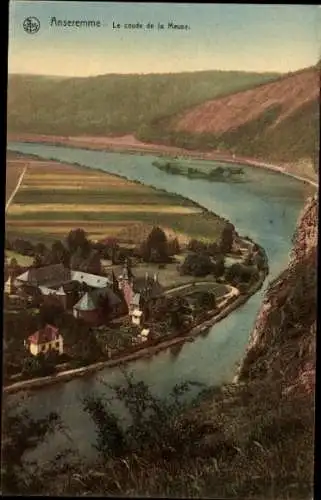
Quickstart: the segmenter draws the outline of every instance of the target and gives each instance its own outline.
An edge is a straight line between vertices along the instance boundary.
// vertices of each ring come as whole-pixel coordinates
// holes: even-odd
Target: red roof
[[[54,341],[57,339],[57,335],[59,335],[59,329],[55,327],[52,325],[47,324],[45,327],[40,330],[36,331],[33,335],[29,336],[28,339],[31,343],[36,344],[36,345]]]

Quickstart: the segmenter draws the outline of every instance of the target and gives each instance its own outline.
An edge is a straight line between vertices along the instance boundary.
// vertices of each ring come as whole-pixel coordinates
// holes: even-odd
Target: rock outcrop
[[[248,349],[235,381],[239,382],[265,378],[272,378],[279,381],[282,385],[282,393],[285,394],[297,388],[314,391],[315,367],[316,316],[317,306],[316,288],[317,270],[318,211],[318,200],[315,196],[308,199],[299,219],[293,240],[294,244],[288,267],[270,284],[250,338]]]

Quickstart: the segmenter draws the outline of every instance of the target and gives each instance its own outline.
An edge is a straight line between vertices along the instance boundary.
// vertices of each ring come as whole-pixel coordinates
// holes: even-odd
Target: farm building
[[[42,286],[54,289],[72,281],[76,281],[85,284],[90,287],[95,288],[103,288],[111,284],[111,280],[107,277],[95,275],[81,271],[77,271],[66,268],[61,264],[57,264],[36,268],[30,268],[25,272],[16,278],[17,282],[32,285],[37,287]]]
[[[32,335],[28,337],[28,342],[24,343],[29,349],[31,354],[36,355],[48,352],[52,350],[60,353],[61,355],[63,352],[63,338],[58,329],[52,325],[47,324],[45,327],[37,331]]]
[[[112,281],[108,277],[95,275],[89,273],[67,269],[62,264],[58,264],[37,268],[31,268],[16,278],[15,283],[20,290],[28,290],[28,294],[34,295],[40,291],[43,297],[49,297],[56,296],[63,305],[65,309],[71,307],[75,302],[71,303],[70,298],[74,296],[74,284],[83,287],[83,292],[94,290],[102,290],[112,285]]]

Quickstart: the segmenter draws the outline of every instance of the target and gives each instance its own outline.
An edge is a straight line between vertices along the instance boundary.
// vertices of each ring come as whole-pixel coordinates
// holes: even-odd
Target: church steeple
[[[119,287],[122,288],[125,284],[129,284],[132,288],[133,284],[133,278],[134,278],[128,259],[126,259],[123,268],[122,273],[119,277],[120,283]]]
[[[131,265],[131,264],[128,258],[126,258],[123,270],[123,275],[124,279],[126,279],[130,281],[134,277],[132,272]]]
[[[126,258],[122,273],[122,278],[123,282],[124,280],[128,281],[129,279],[129,274],[128,261]]]
[[[118,290],[119,288],[119,284],[115,274],[113,270],[112,272],[112,288],[114,292]]]

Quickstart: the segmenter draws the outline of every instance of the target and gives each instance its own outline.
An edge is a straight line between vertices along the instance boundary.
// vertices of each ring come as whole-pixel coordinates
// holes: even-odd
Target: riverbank
[[[264,162],[254,158],[242,157],[218,151],[204,152],[197,150],[189,150],[182,148],[158,144],[141,142],[132,135],[117,137],[89,137],[85,136],[77,137],[52,136],[36,134],[10,134],[9,132],[7,141],[19,142],[42,143],[50,145],[78,148],[88,150],[96,150],[105,151],[147,154],[156,154],[162,156],[182,156],[188,158],[192,158],[211,161],[219,161],[236,164],[241,164],[265,169],[277,172],[309,184],[318,188],[317,174],[315,174],[315,179],[293,172],[294,166],[288,163],[281,165],[276,165]]]
[[[51,385],[60,382],[65,382],[75,377],[80,377],[92,372],[98,371],[105,368],[110,368],[122,365],[141,358],[151,357],[161,351],[180,344],[190,341],[225,318],[232,312],[246,303],[248,299],[258,291],[262,286],[268,274],[267,256],[262,248],[266,264],[265,270],[260,272],[259,280],[250,288],[246,294],[237,295],[234,293],[225,299],[225,307],[217,314],[195,326],[190,330],[179,336],[175,334],[170,335],[165,339],[154,345],[137,347],[137,351],[126,355],[120,354],[118,358],[98,362],[91,365],[61,372],[50,376],[37,378],[14,383],[6,386],[2,389],[6,393],[13,393],[21,390],[42,388],[46,385]]]

